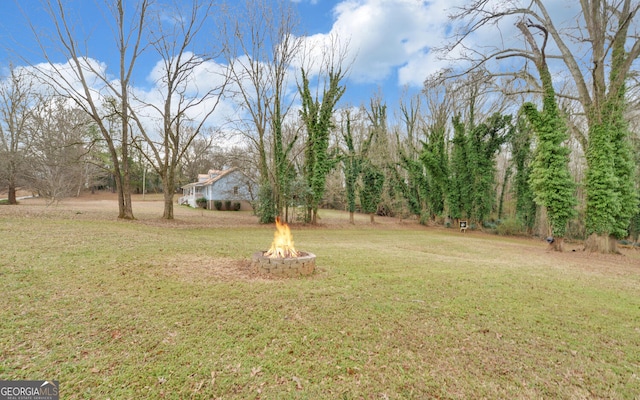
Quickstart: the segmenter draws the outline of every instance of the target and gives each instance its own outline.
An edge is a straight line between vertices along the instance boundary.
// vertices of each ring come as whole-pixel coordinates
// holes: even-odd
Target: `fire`
[[[274,234],[274,239],[270,249],[264,253],[264,256],[275,258],[299,257],[299,252],[295,250],[291,233],[289,227],[285,222],[281,222],[280,218],[276,216],[276,231]]]

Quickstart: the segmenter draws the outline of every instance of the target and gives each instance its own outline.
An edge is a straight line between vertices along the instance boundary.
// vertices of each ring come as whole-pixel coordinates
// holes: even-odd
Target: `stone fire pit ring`
[[[253,253],[253,263],[259,273],[269,275],[280,277],[286,277],[307,276],[312,274],[315,270],[316,262],[316,258],[315,254],[301,251],[299,257],[273,258],[264,256],[264,251]]]

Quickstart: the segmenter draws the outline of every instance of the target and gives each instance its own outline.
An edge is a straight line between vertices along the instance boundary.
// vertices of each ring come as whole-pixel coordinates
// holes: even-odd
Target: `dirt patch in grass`
[[[320,278],[325,275],[325,271],[319,268],[313,275],[305,277],[282,277],[261,273],[254,266],[252,260],[248,259],[216,258],[192,255],[190,256],[182,256],[178,259],[167,260],[166,264],[162,265],[160,270],[165,276],[174,278],[184,282],[208,284],[218,282],[245,281],[250,282],[270,282],[285,281],[291,279],[315,279]]]
[[[247,281],[269,281],[274,279],[260,274],[259,274],[252,264],[251,260],[247,259],[217,258],[198,256],[182,256],[178,259],[168,260],[161,270],[166,275],[188,283],[209,283],[222,281],[226,282],[238,280]]]

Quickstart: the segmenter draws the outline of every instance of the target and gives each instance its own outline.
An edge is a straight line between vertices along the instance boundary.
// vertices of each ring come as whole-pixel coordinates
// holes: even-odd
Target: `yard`
[[[88,196],[48,207],[40,199],[23,200],[19,206],[0,206],[0,380],[58,380],[63,399],[217,399],[436,399],[640,398],[640,250],[622,249],[623,255],[587,254],[578,243],[566,243],[566,253],[547,252],[544,241],[421,226],[414,222],[379,217],[371,227],[366,216],[358,215],[355,226],[349,225],[347,213],[321,211],[320,227],[292,226],[296,249],[316,253],[318,270],[311,278],[273,279],[255,274],[250,267],[251,253],[268,248],[273,237],[273,226],[261,226],[250,212],[208,211],[176,206],[176,221],[161,221],[162,202],[158,196],[134,197],[135,221],[117,221],[117,206],[112,196]]]

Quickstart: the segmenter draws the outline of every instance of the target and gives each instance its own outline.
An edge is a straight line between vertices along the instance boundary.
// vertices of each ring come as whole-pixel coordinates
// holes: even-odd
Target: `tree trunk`
[[[175,186],[175,173],[174,169],[169,167],[166,171],[166,175],[162,177],[163,192],[164,204],[163,219],[172,220],[174,219],[174,211],[173,202]]]
[[[174,214],[173,199],[174,195],[172,190],[170,188],[164,187],[164,195],[163,193],[164,200],[164,204],[163,219],[172,220],[174,219]]]
[[[553,242],[549,244],[549,250],[553,251],[562,252],[563,252],[563,246],[564,238],[560,238],[556,237]]]
[[[353,225],[355,225],[354,218],[354,213],[355,212],[351,211],[349,213],[349,223]]]
[[[115,191],[117,192],[118,200],[118,207],[119,211],[118,216],[119,219],[125,219],[124,204],[124,199],[122,187],[123,186],[122,181],[122,177],[118,173],[114,173]],[[117,164],[114,169],[117,171],[119,171]]]
[[[373,224],[375,223],[374,219],[375,215],[375,213],[371,213],[370,216],[370,223]]]
[[[8,189],[8,204],[12,205],[16,205],[17,204],[16,191],[16,186],[12,183],[10,183]]]
[[[124,216],[123,218],[126,219],[130,220],[134,220],[135,218],[133,214],[132,203],[131,192],[130,187],[127,187],[127,189],[123,195],[125,203]]]
[[[585,242],[585,250],[591,252],[608,253],[612,253],[616,254],[619,253],[617,249],[617,240],[613,237],[609,235],[599,235],[594,233],[589,236]]]

